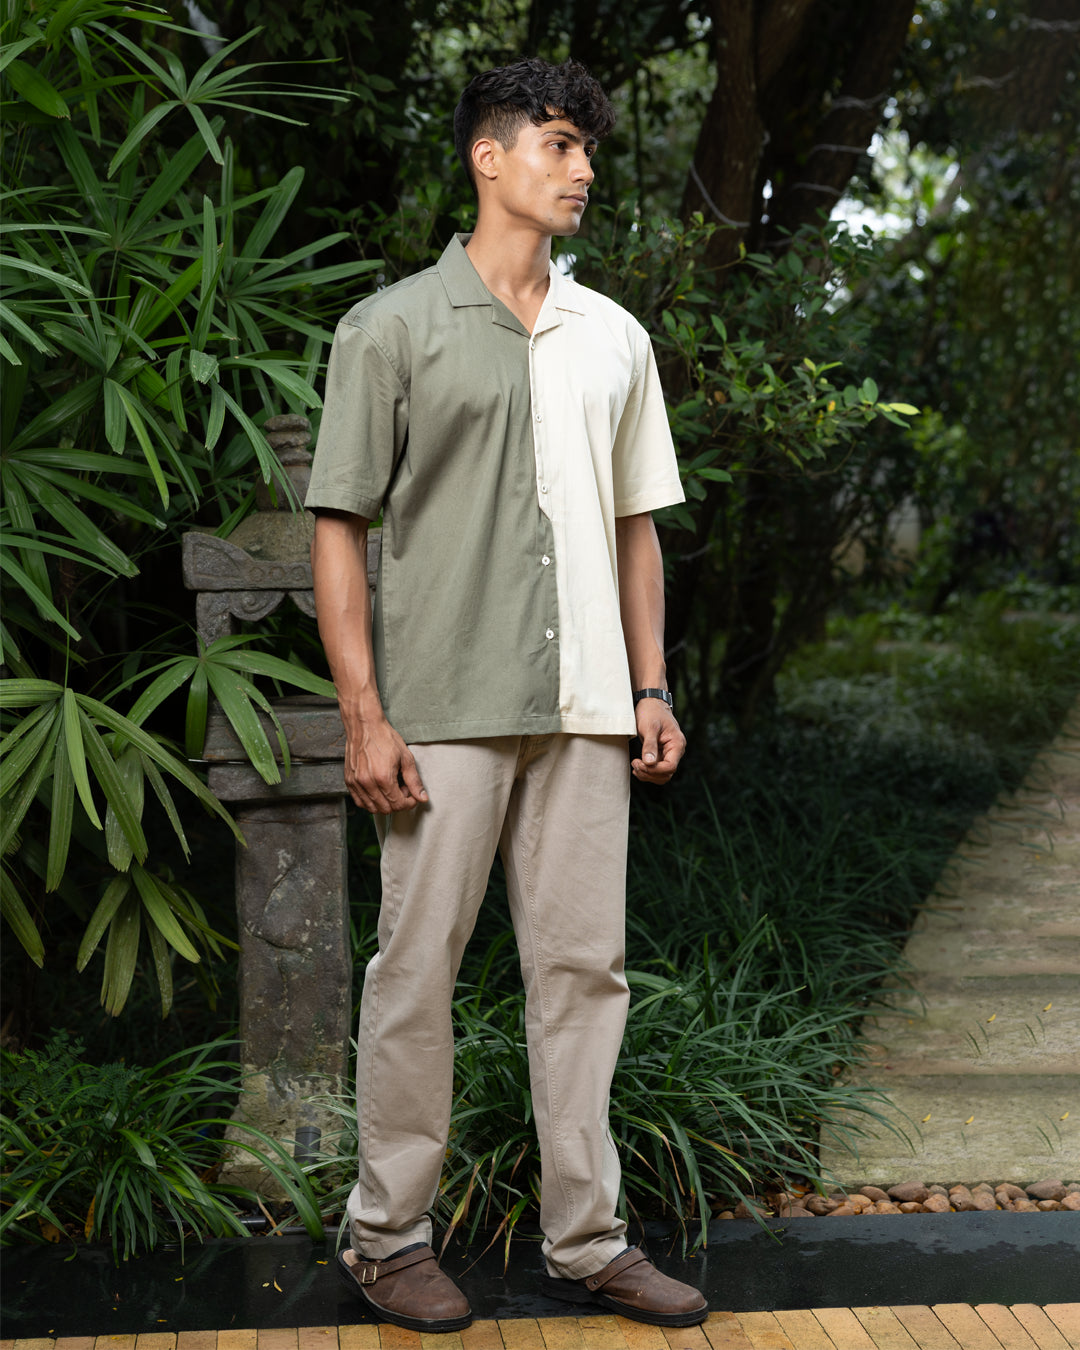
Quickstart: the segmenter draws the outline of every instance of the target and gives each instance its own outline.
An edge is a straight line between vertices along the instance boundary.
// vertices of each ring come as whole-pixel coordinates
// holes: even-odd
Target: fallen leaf
[[[964,1123],[965,1125],[969,1125],[974,1121],[974,1116],[972,1115]]]
[[[1053,1005],[1051,1001],[1051,1003],[1046,1004],[1043,1010],[1044,1012],[1049,1011]]]
[[[261,1286],[265,1288],[269,1287],[269,1282],[264,1282]]]
[[[1067,1110],[1059,1119],[1063,1121],[1067,1120],[1070,1114]]]
[[[181,1282],[183,1278],[185,1277],[182,1276],[178,1277],[174,1277],[174,1282]]]
[[[316,1260],[315,1264],[324,1265],[328,1264],[328,1261],[324,1259],[320,1260]]]
[[[931,1113],[927,1113],[927,1115],[922,1118],[922,1123],[928,1122],[931,1118]]]
[[[274,1288],[279,1292],[283,1292],[280,1286],[275,1279],[273,1282]]]
[[[996,1019],[996,1014],[992,1014],[987,1020],[988,1023],[993,1023]]]

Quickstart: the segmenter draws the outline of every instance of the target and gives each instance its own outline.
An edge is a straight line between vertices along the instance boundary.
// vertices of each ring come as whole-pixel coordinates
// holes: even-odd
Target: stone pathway
[[[1011,1181],[1024,1185],[1049,1177],[1080,1182],[1080,701],[1053,743],[1036,759],[1020,791],[1000,801],[972,827],[916,924],[903,953],[912,970],[912,987],[892,993],[891,1010],[867,1022],[872,1047],[868,1079],[889,1098],[884,1113],[903,1131],[903,1137],[879,1126],[850,1149],[822,1140],[822,1164],[845,1189],[871,1184],[888,1186],[909,1178],[948,1184]]]

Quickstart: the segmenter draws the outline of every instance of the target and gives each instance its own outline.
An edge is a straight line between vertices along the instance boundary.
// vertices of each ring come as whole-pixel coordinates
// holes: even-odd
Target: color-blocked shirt
[[[558,732],[633,736],[635,722],[619,606],[614,519],[682,501],[683,494],[651,344],[642,326],[617,304],[551,268],[549,289],[531,334],[481,281],[458,235],[436,265],[358,303],[338,325],[329,365],[324,411],[305,505],[383,518],[382,554],[373,615],[373,642],[381,701],[390,722],[410,742]]]

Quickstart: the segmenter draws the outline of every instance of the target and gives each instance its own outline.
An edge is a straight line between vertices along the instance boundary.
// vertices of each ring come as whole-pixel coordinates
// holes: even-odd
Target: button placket
[[[539,406],[539,398],[534,354],[536,349],[536,338],[529,338],[529,366],[530,398],[532,410],[534,457],[538,490],[542,498],[548,494],[548,486],[545,480],[543,449],[540,437],[540,428],[543,423],[543,414]]]

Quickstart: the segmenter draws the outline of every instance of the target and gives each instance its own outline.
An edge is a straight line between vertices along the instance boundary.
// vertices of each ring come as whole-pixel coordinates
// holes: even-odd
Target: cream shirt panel
[[[560,719],[563,731],[579,734],[633,734],[636,730],[629,669],[620,618],[615,530],[615,518],[658,509],[684,499],[658,375],[647,333],[631,315],[608,299],[565,278],[553,265],[550,288],[530,340],[530,378],[538,502],[552,524],[559,615]]]

